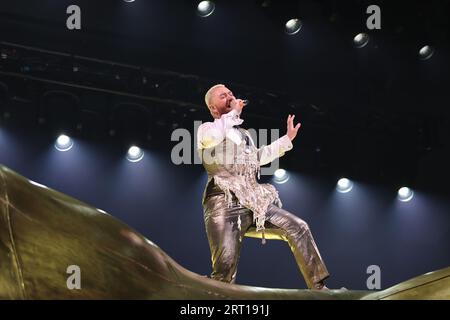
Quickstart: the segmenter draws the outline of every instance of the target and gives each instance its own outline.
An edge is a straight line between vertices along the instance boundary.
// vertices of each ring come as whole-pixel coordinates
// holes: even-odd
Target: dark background
[[[209,250],[202,218],[201,195],[206,178],[201,165],[173,165],[169,154],[176,143],[170,139],[173,129],[185,128],[194,133],[193,121],[210,119],[202,100],[205,92],[214,83],[225,83],[239,96],[252,101],[245,111],[245,125],[250,128],[280,128],[284,133],[286,116],[292,112],[303,125],[293,149],[281,159],[281,166],[291,173],[290,181],[278,186],[285,208],[308,221],[331,274],[329,286],[365,289],[368,265],[381,266],[383,288],[423,273],[449,266],[450,208],[448,180],[450,176],[449,115],[449,2],[439,1],[216,1],[216,10],[209,18],[199,18],[195,1],[66,1],[26,1],[0,2],[0,162],[25,176],[105,210],[136,229],[157,244],[184,267],[200,274],[211,273]],[[305,286],[287,244],[279,241],[270,241],[262,248],[259,240],[245,239],[240,263],[237,283],[273,287],[300,288]],[[66,7],[72,4],[80,5],[82,13],[82,30],[71,31],[66,28]],[[381,9],[381,30],[366,30],[366,6],[377,3]],[[63,131],[75,138],[75,147],[68,152],[60,153],[53,148],[54,139]],[[142,146],[147,153],[141,162],[131,164],[123,157],[132,142]],[[337,179],[343,175],[355,180],[355,188],[349,194],[339,194],[334,190]],[[298,34],[289,37],[283,30],[286,19],[300,16],[304,25]],[[405,204],[396,200],[397,189],[405,184],[415,190],[415,199]],[[370,44],[359,50],[352,45],[353,38],[359,31],[370,34]],[[426,43],[437,49],[431,59],[422,62],[417,51]]]

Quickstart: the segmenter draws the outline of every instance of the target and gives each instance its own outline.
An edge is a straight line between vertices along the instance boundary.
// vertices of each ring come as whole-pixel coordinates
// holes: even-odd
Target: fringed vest
[[[242,137],[241,143],[238,145],[228,138],[225,138],[221,143],[216,146],[211,148],[203,149],[201,155],[202,163],[208,174],[208,181],[203,196],[203,201],[215,191],[218,187],[225,195],[228,206],[232,207],[232,193],[235,195],[241,205],[249,209],[253,212],[253,221],[256,222],[256,231],[262,231],[262,243],[265,244],[264,230],[265,214],[269,205],[273,203],[279,207],[282,206],[278,193],[274,186],[267,184],[259,184],[256,177],[260,178],[259,154],[248,132],[241,128],[238,129]],[[240,216],[237,223],[240,229]]]

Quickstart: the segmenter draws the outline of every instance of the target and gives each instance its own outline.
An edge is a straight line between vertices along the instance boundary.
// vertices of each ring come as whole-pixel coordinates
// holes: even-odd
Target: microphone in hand
[[[245,106],[249,104],[249,100],[237,99],[233,99],[232,101],[231,99],[230,106],[231,108],[239,111],[240,112],[243,108]]]

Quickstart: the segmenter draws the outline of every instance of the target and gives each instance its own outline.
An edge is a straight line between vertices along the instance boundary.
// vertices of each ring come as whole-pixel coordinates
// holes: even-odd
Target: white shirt
[[[239,146],[243,141],[238,129],[233,127],[234,126],[242,124],[244,120],[239,117],[241,115],[235,110],[231,110],[229,113],[223,114],[219,119],[215,119],[214,122],[205,122],[198,128],[197,137],[197,149],[205,149],[213,147],[219,144],[226,138],[228,138]],[[263,146],[257,150],[260,155],[260,165],[265,165],[284,155],[285,152],[291,150],[293,147],[291,140],[287,135],[285,135],[267,146]]]

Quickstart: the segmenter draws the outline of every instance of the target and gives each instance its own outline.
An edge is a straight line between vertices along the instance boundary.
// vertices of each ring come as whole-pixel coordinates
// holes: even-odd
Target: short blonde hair
[[[221,87],[225,87],[225,85],[223,84],[217,84],[213,86],[212,86],[206,93],[204,98],[206,106],[210,109],[210,99],[211,101],[213,91],[217,88]]]

